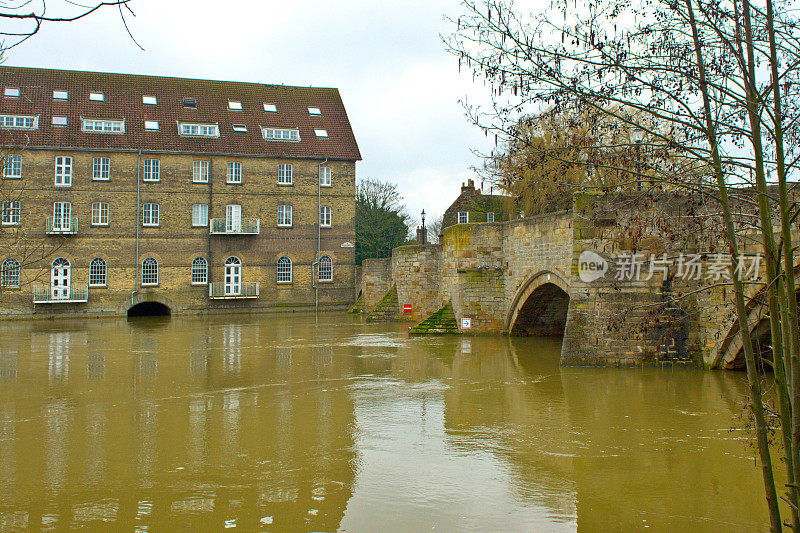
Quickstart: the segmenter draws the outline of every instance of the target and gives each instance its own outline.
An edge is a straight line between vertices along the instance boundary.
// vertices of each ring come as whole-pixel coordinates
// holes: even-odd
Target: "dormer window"
[[[4,90],[4,96],[7,97],[11,97],[15,98],[20,96],[20,92],[19,88],[5,87]]]
[[[228,101],[228,109],[231,110],[242,110],[242,105],[240,101]]]
[[[300,140],[299,130],[294,129],[267,128],[263,127],[262,128],[263,139],[270,141],[278,141],[299,142]]]
[[[144,123],[144,128],[147,130],[159,130],[159,122],[157,121],[145,120]]]
[[[82,118],[82,129],[84,132],[95,133],[116,133],[120,134],[125,132],[125,125],[124,120],[91,119]]]
[[[321,110],[317,107],[308,107],[309,116],[310,115],[321,115]]]
[[[247,126],[244,124],[232,124],[232,129],[237,132],[247,132]]]
[[[328,136],[327,130],[323,129],[315,129],[315,135],[318,137],[323,138],[327,138]]]
[[[66,91],[54,90],[53,93],[53,99],[56,100],[67,100],[68,98],[68,92]]]
[[[100,92],[90,92],[89,95],[89,99],[92,101],[100,101],[100,102],[104,101],[104,93]]]
[[[9,115],[0,115],[0,125],[3,129],[38,130],[38,116],[18,115]]]
[[[271,103],[264,103],[263,105],[265,113],[266,112],[277,112],[277,109],[275,104]]]
[[[212,137],[219,137],[219,129],[217,124],[199,124],[179,123],[179,129],[180,135],[185,136]]]
[[[155,105],[157,104],[157,100],[156,96],[151,96],[143,95],[142,98],[143,104],[148,105]]]
[[[182,101],[183,103],[183,107],[189,109],[197,109],[197,100],[194,98],[183,98]]]

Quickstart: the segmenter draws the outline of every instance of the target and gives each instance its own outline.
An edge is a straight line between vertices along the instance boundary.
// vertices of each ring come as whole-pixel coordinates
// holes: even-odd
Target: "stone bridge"
[[[658,273],[648,278],[646,262],[641,277],[618,280],[613,268],[621,256],[638,253],[644,256],[696,252],[707,267],[716,244],[713,238],[703,238],[708,217],[680,216],[686,205],[662,199],[633,201],[628,198],[578,195],[572,210],[498,223],[457,224],[446,228],[440,245],[406,245],[393,250],[392,258],[364,260],[359,290],[368,319],[399,319],[427,326],[411,330],[468,334],[563,335],[561,364],[586,365],[696,364],[714,368],[742,367],[741,348],[733,306],[732,287],[706,280],[679,280],[672,265],[669,275]],[[763,264],[759,279],[749,286],[749,326],[763,346],[769,345],[766,310],[758,297],[763,288]],[[613,267],[602,279],[585,282],[578,265],[587,250],[606,260]],[[742,237],[742,247],[751,260],[760,249],[751,236]],[[681,222],[680,233],[665,226],[655,213]]]

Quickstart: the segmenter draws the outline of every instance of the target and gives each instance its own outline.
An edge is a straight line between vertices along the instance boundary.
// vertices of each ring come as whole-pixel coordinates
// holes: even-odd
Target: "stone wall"
[[[445,302],[442,297],[441,291],[442,245],[409,245],[398,247],[393,250],[391,261],[391,277],[397,288],[398,303],[404,319],[418,322],[423,320],[441,308]],[[410,313],[404,311],[404,305],[411,305]]]
[[[393,285],[392,278],[391,258],[372,258],[363,260],[361,268],[361,290],[363,297],[363,310],[367,313],[371,312],[383,298]]]

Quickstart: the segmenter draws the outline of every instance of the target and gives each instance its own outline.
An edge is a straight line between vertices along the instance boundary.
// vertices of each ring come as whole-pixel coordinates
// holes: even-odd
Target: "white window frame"
[[[459,211],[457,215],[457,223],[460,224],[469,223],[469,212],[467,211]]]
[[[21,224],[20,223],[21,203],[18,199],[13,201],[2,201],[2,218],[1,223],[5,226],[12,226]]]
[[[146,182],[156,182],[160,181],[160,159],[155,159],[149,158],[143,160],[143,173],[142,180]]]
[[[125,120],[95,119],[85,118],[81,117],[82,123],[82,131],[86,133],[117,134],[125,134]]]
[[[72,204],[69,202],[54,202],[53,207],[53,222],[52,227],[54,231],[59,232],[68,231],[72,230]]]
[[[316,116],[316,115],[320,115],[322,114],[320,108],[311,106],[310,106],[308,107],[307,107],[309,115]]]
[[[102,258],[97,257],[90,262],[89,269],[89,287],[107,287],[107,274],[108,270],[106,261]]]
[[[329,137],[328,133],[326,129],[315,129],[314,132],[315,132],[315,136],[319,138],[327,138]]]
[[[272,113],[277,113],[277,111],[276,104],[270,103],[263,103],[263,107],[265,112]]]
[[[89,93],[89,100],[92,101],[97,101],[102,102],[105,100],[103,92],[95,91],[93,91]]]
[[[197,257],[192,261],[191,268],[191,285],[208,285],[208,261],[203,257]]]
[[[10,179],[21,179],[22,175],[21,168],[21,155],[14,154],[4,156],[3,161],[3,178]]]
[[[93,181],[110,181],[110,158],[106,157],[93,157],[93,173],[92,177]]]
[[[327,187],[332,187],[332,171],[331,167],[327,166],[319,166],[319,174],[320,186]]]
[[[205,160],[199,160],[193,161],[192,168],[192,179],[193,183],[208,183],[209,175],[209,161]]]
[[[320,259],[318,264],[317,275],[319,282],[329,282],[333,281],[333,262],[331,257],[327,255],[323,255]],[[327,265],[324,268],[323,265]],[[325,274],[325,277],[322,275]]]
[[[160,129],[158,121],[149,120],[145,120],[144,123],[144,129],[147,130],[158,130]]]
[[[68,118],[65,116],[57,116],[53,115],[51,119],[51,122],[53,126],[67,126],[68,124]]]
[[[495,213],[493,212],[487,212],[486,214],[487,222],[495,222]]]
[[[157,286],[159,283],[159,267],[157,259],[151,257],[147,257],[142,261],[141,268],[141,286]],[[144,270],[147,264],[148,270]],[[145,281],[146,278],[149,281]],[[153,269],[153,265],[155,265]]]
[[[68,91],[62,90],[53,90],[53,99],[56,100],[68,100]]]
[[[142,203],[142,226],[149,227],[158,227],[160,224],[160,209],[158,203]]]
[[[269,128],[261,126],[263,139],[267,141],[296,142],[301,141],[299,130],[297,129],[275,128]]]
[[[289,163],[278,163],[278,185],[293,185],[293,164]]]
[[[208,212],[208,204],[192,204],[192,227],[205,227],[209,225]]]
[[[242,109],[242,105],[241,101],[233,101],[229,100],[228,103],[228,109],[230,110],[237,111],[241,111]]]
[[[12,258],[6,258],[0,265],[0,286],[8,288],[18,288],[20,285],[20,273],[21,269],[18,261]]]
[[[210,137],[214,138],[219,137],[219,128],[218,124],[180,123],[179,121],[178,126],[179,136],[200,137]]]
[[[142,101],[144,105],[157,105],[157,97],[155,96],[146,95],[142,95]]]
[[[282,257],[278,259],[276,266],[276,279],[277,283],[281,284],[285,284],[292,283],[293,274],[292,270],[292,263],[291,259],[286,256],[282,256]]]
[[[57,156],[55,159],[55,165],[54,186],[59,187],[71,187],[72,183],[73,157],[69,156]]]
[[[292,204],[279,204],[278,207],[278,212],[277,227],[292,227],[293,221],[292,217],[293,213]]]
[[[240,132],[246,132],[248,131],[247,126],[246,124],[232,124],[232,127],[233,131]]]
[[[19,88],[11,87],[5,87],[4,90],[4,97],[18,98],[20,95],[20,90]]]
[[[109,226],[109,204],[104,202],[93,202],[91,205],[91,226]]]
[[[5,129],[28,130],[34,130],[38,129],[39,115],[25,115],[3,114],[0,117],[0,128]]]
[[[331,206],[322,205],[324,206],[320,206],[320,210],[319,214],[320,216],[319,221],[320,227],[331,227],[332,210]]]
[[[228,161],[226,167],[227,167],[226,174],[226,183],[231,184],[242,184],[242,163],[239,161]]]

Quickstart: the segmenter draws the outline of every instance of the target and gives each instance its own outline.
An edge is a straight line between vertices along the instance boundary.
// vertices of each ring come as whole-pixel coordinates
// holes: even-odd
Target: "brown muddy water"
[[[202,317],[2,322],[0,343],[0,527],[3,531],[79,529],[125,531],[221,530],[326,531],[576,531],[765,531],[768,521],[752,444],[739,419],[745,391],[744,374],[682,369],[611,369],[558,367],[560,340],[489,337],[407,338],[402,325],[364,324],[356,317],[336,314],[319,316]]]

